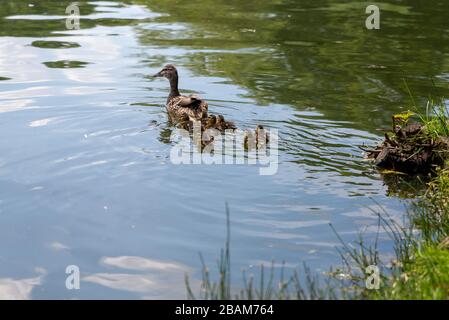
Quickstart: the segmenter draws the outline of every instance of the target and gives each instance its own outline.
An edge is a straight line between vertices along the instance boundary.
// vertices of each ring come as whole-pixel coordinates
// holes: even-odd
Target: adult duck
[[[178,89],[178,73],[176,68],[173,64],[168,64],[158,73],[153,76],[156,77],[164,77],[168,79],[170,83],[170,92],[166,103],[166,107],[169,114],[171,116],[178,120],[188,116],[190,120],[200,120],[208,118],[208,105],[206,101],[195,95],[185,96],[181,95]]]

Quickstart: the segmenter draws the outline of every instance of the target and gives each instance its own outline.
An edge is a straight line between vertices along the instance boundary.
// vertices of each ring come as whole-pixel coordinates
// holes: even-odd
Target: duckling
[[[214,115],[209,115],[206,122],[205,127],[205,129],[215,128],[215,126],[217,121],[217,117]]]
[[[250,130],[245,130],[244,133],[244,149],[247,150],[253,150],[256,146],[257,148],[257,142],[255,134]]]
[[[229,121],[226,121],[223,115],[218,115],[217,118],[216,125],[216,129],[221,131],[230,130],[236,130],[236,127],[234,123]]]
[[[201,140],[201,150],[202,150],[207,146],[213,143],[214,142],[214,138],[212,135],[212,137],[204,139]]]
[[[226,126],[226,130],[231,130],[235,131],[237,128],[235,124],[233,123],[235,122],[227,121],[225,122]]]
[[[247,150],[251,150],[255,148],[257,149],[267,145],[269,142],[269,135],[262,125],[257,125],[255,130],[254,132],[246,130],[245,129],[244,136],[244,148]]]
[[[168,64],[158,73],[152,77],[163,77],[167,78],[170,82],[170,92],[166,104],[166,108],[169,114],[173,115],[177,119],[181,118],[184,114],[188,115],[191,119],[199,120],[207,118],[208,110],[208,103],[204,100],[195,95],[185,96],[181,95],[178,89],[178,79],[179,79],[177,70],[175,66],[171,64]]]
[[[189,131],[192,129],[192,124],[188,115],[187,114],[183,114],[180,118],[178,122],[178,126],[183,129]]]
[[[215,128],[220,131],[224,131],[225,129],[226,123],[225,125],[225,120],[223,115],[218,115],[216,118],[216,123]]]
[[[256,134],[256,140],[257,144],[261,143],[264,144],[268,144],[269,142],[269,134],[264,128],[262,125],[257,125],[255,132]]]

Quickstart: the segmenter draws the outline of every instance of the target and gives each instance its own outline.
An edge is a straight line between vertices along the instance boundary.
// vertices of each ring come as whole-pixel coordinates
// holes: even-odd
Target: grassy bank
[[[409,113],[394,116],[393,131],[386,136],[386,141],[380,147],[394,148],[392,164],[397,160],[408,163],[410,157],[425,153],[436,162],[424,167],[430,170],[427,174],[431,174],[432,178],[424,195],[420,196],[410,207],[406,223],[400,225],[380,209],[378,213],[379,227],[390,236],[394,244],[394,260],[382,261],[376,240],[372,243],[365,243],[362,237],[357,243],[348,244],[343,241],[335,230],[336,235],[341,241],[342,245],[339,249],[342,259],[342,267],[324,276],[314,276],[306,266],[286,278],[282,267],[279,275],[275,275],[274,265],[267,269],[262,265],[256,281],[251,275],[249,279],[244,271],[242,275],[243,283],[242,288],[232,289],[231,284],[231,269],[229,212],[227,209],[228,221],[228,234],[225,248],[221,252],[216,276],[212,277],[203,260],[201,290],[196,295],[191,289],[188,277],[185,278],[189,298],[214,299],[393,299],[449,299],[449,124],[449,116],[446,106],[442,103],[429,102],[426,115],[416,115]],[[378,287],[369,285],[377,283],[372,276],[372,266],[379,268]],[[413,135],[408,134],[410,125],[413,130]],[[416,124],[409,124],[414,116]]]
[[[395,258],[391,261],[380,261],[376,246],[365,247],[360,242],[355,250],[344,244],[343,256],[350,257],[345,266],[353,280],[352,287],[357,293],[354,297],[369,299],[449,299],[449,143],[449,115],[446,107],[442,101],[429,101],[426,114],[422,115],[415,115],[409,112],[405,114],[394,116],[401,122],[386,138],[389,148],[392,143],[399,154],[404,151],[403,145],[407,145],[406,152],[410,155],[416,155],[427,151],[424,146],[432,146],[432,154],[428,154],[429,159],[433,159],[428,168],[432,178],[425,193],[414,202],[409,209],[407,225],[399,225],[388,217],[388,213],[384,212],[379,213],[380,224],[393,240],[395,247]],[[368,290],[365,284],[367,276],[363,271],[370,264],[382,266],[381,284],[378,290]],[[404,138],[403,131],[407,132],[406,128],[414,125],[415,129],[417,123],[420,128],[416,135]]]
[[[434,176],[424,196],[414,203],[410,211],[410,223],[413,228],[418,230],[419,235],[409,234],[409,248],[400,250],[404,257],[400,257],[397,270],[382,289],[369,295],[369,297],[387,299],[449,299],[449,293],[449,166],[449,150],[448,146],[449,128],[449,114],[442,100],[437,102],[429,101],[426,114],[419,116],[419,121],[423,126],[422,135],[431,143],[438,143],[440,148],[435,151],[442,164],[433,171]]]
[[[401,250],[402,257],[399,261],[397,269],[380,290],[366,295],[370,298],[391,299],[449,299],[449,208],[448,204],[449,196],[449,169],[439,169],[437,175],[429,185],[429,189],[424,197],[414,204],[410,214],[411,225],[419,231],[419,235],[409,235],[410,248]]]

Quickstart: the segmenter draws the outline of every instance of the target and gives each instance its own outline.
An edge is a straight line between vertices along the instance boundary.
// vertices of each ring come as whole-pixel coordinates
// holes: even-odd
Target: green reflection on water
[[[415,96],[425,99],[429,95],[447,95],[449,33],[447,31],[449,16],[445,1],[432,1],[432,5],[418,1],[396,1],[392,3],[380,3],[382,30],[374,31],[364,29],[366,4],[355,1],[342,4],[337,1],[214,1],[203,0],[183,2],[172,0],[158,1],[132,1],[138,3],[145,4],[153,10],[169,14],[158,19],[162,22],[170,22],[174,24],[190,24],[193,28],[161,32],[156,28],[148,28],[140,33],[140,40],[147,45],[169,46],[196,49],[177,62],[188,66],[198,74],[227,77],[239,85],[249,90],[249,96],[256,99],[262,106],[274,103],[291,105],[300,110],[314,108],[330,119],[349,121],[354,128],[375,132],[377,128],[388,127],[391,113],[410,108],[411,104],[404,82],[405,78]]]
[[[44,64],[49,68],[63,68],[61,69],[70,68],[83,68],[90,63],[80,61],[62,60],[58,60],[60,61],[56,61],[44,62]]]
[[[80,47],[80,45],[76,43],[72,42],[54,41],[33,41],[31,45],[38,48],[57,49],[62,49],[75,48]]]
[[[113,1],[120,7],[133,4],[146,6],[149,10],[162,14],[142,20],[94,17],[103,9],[94,2],[79,1],[82,15],[81,31],[98,26],[133,26],[141,46],[155,48],[183,49],[185,53],[172,56],[154,55],[148,59],[150,66],[156,68],[169,61],[190,69],[195,75],[224,78],[246,90],[245,96],[254,99],[261,108],[275,104],[288,105],[299,111],[309,110],[316,111],[330,121],[344,121],[347,127],[379,134],[379,129],[389,128],[391,114],[411,108],[412,103],[404,83],[405,79],[418,102],[422,102],[430,95],[439,96],[448,94],[449,44],[448,20],[449,16],[445,1],[432,1],[432,5],[416,0],[407,0],[379,3],[381,11],[381,30],[367,30],[364,26],[366,4],[358,1],[314,0],[297,1],[289,0],[263,1],[196,0],[181,2],[174,0],[132,0],[123,2]],[[64,18],[66,3],[47,0],[35,1],[31,8],[26,2],[5,0],[0,8],[0,36],[25,37],[46,37],[31,44],[40,48],[72,48],[78,45],[71,42],[49,41],[49,37],[67,34]],[[51,68],[87,67],[82,61],[62,60],[44,63]],[[48,19],[31,19],[33,15],[48,16]],[[295,119],[285,119],[294,125]]]

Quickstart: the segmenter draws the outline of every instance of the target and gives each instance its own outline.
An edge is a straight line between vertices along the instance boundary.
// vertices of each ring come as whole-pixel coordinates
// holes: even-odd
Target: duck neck
[[[180,94],[178,88],[178,75],[174,75],[170,80],[170,93],[167,101],[169,101],[174,98],[180,96]]]

